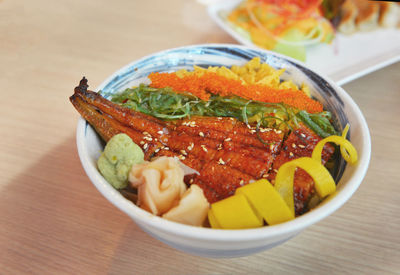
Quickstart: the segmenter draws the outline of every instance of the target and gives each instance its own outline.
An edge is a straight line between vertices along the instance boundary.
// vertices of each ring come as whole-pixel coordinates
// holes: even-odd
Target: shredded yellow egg
[[[176,72],[176,75],[181,78],[194,75],[201,76],[207,72],[212,72],[229,79],[238,80],[242,82],[242,84],[248,84],[252,85],[257,84],[266,86],[277,89],[282,89],[301,90],[310,96],[309,87],[304,84],[302,84],[300,88],[290,80],[280,82],[280,76],[284,73],[285,69],[280,69],[278,70],[265,63],[261,63],[260,57],[255,57],[244,65],[243,66],[233,65],[230,69],[224,66],[211,66],[206,69],[195,65],[193,71],[189,71],[182,69]]]

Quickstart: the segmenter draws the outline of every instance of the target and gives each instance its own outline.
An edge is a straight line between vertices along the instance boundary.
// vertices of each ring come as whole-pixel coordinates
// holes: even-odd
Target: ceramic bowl
[[[338,130],[342,130],[347,123],[351,125],[349,137],[359,154],[359,162],[355,165],[347,165],[342,161],[336,178],[337,186],[337,193],[325,200],[315,208],[307,213],[291,221],[276,225],[253,229],[239,230],[221,230],[189,226],[169,221],[153,215],[138,207],[133,203],[126,199],[103,178],[97,169],[96,162],[103,148],[104,144],[91,126],[82,118],[78,121],[77,132],[77,143],[80,160],[88,176],[97,189],[114,205],[129,216],[139,227],[152,236],[176,249],[197,255],[209,257],[236,257],[248,255],[272,248],[287,241],[308,227],[330,215],[339,208],[351,197],[363,180],[369,164],[371,149],[369,129],[365,120],[359,108],[349,95],[341,88],[327,78],[313,71],[300,62],[272,52],[250,48],[243,46],[224,44],[206,44],[189,46],[162,51],[133,62],[122,68],[113,74],[96,89],[107,97],[126,88],[148,81],[146,77],[150,72],[175,71],[183,68],[190,69],[193,65],[204,66],[221,66],[242,65],[257,55],[262,61],[278,69],[285,68],[284,79],[291,79],[298,84],[305,83],[311,88],[312,96],[324,104],[325,108],[332,112],[334,119],[333,123]]]

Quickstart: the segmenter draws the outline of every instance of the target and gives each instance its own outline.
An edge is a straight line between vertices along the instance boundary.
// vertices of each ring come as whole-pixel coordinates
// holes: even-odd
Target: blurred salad
[[[330,43],[334,37],[334,29],[330,20],[323,16],[329,12],[332,12],[332,8],[327,6],[324,0],[247,0],[242,2],[234,9],[230,13],[227,17],[228,22],[230,22],[239,33],[246,36],[255,44],[263,48],[281,53],[303,61],[306,59],[306,46],[321,43]]]

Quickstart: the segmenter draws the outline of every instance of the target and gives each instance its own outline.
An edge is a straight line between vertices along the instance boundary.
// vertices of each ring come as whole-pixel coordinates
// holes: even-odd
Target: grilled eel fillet
[[[291,133],[284,142],[280,151],[273,163],[272,168],[267,178],[272,184],[274,184],[277,171],[281,165],[291,160],[302,157],[311,157],[312,152],[316,145],[321,139],[318,135],[301,123],[298,128]],[[299,168],[295,171],[294,182],[294,198],[296,213],[299,216],[305,209],[306,203],[314,191],[314,183],[311,177],[303,169]],[[322,156],[321,160],[324,165],[330,158],[334,152],[334,146],[327,144],[322,152]]]
[[[70,99],[75,108],[95,129],[100,136],[107,142],[111,137],[119,133],[124,133],[131,137],[133,141],[143,149],[146,161],[161,156],[176,156],[186,165],[198,171],[200,175],[195,174],[185,177],[185,182],[189,184],[198,184],[203,190],[205,195],[210,203],[223,199],[232,195],[237,188],[255,179],[266,178],[274,179],[273,168],[279,168],[279,164],[272,166],[275,158],[280,156],[284,134],[282,131],[268,128],[260,130],[258,134],[268,145],[260,141],[255,129],[233,118],[219,117],[196,117],[168,122],[115,104],[96,93],[88,90],[87,80],[83,78]],[[298,182],[297,192],[303,194],[297,197],[303,203],[297,203],[299,208],[296,212],[301,211],[313,185],[309,183]],[[315,144],[308,143],[301,154],[310,156]],[[303,134],[319,140],[318,136],[314,134],[304,126]],[[323,156],[324,161],[329,159],[331,152]],[[283,156],[279,161],[285,161]],[[302,180],[311,181],[306,178]]]

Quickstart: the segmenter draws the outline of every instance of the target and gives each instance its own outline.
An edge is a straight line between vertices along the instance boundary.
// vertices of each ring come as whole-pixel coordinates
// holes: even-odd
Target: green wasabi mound
[[[125,188],[127,186],[129,173],[133,165],[141,163],[144,161],[144,154],[141,148],[133,142],[129,136],[125,134],[117,134],[110,139],[106,145],[103,152],[99,158],[97,164],[99,170],[104,177],[114,188],[119,189]]]

